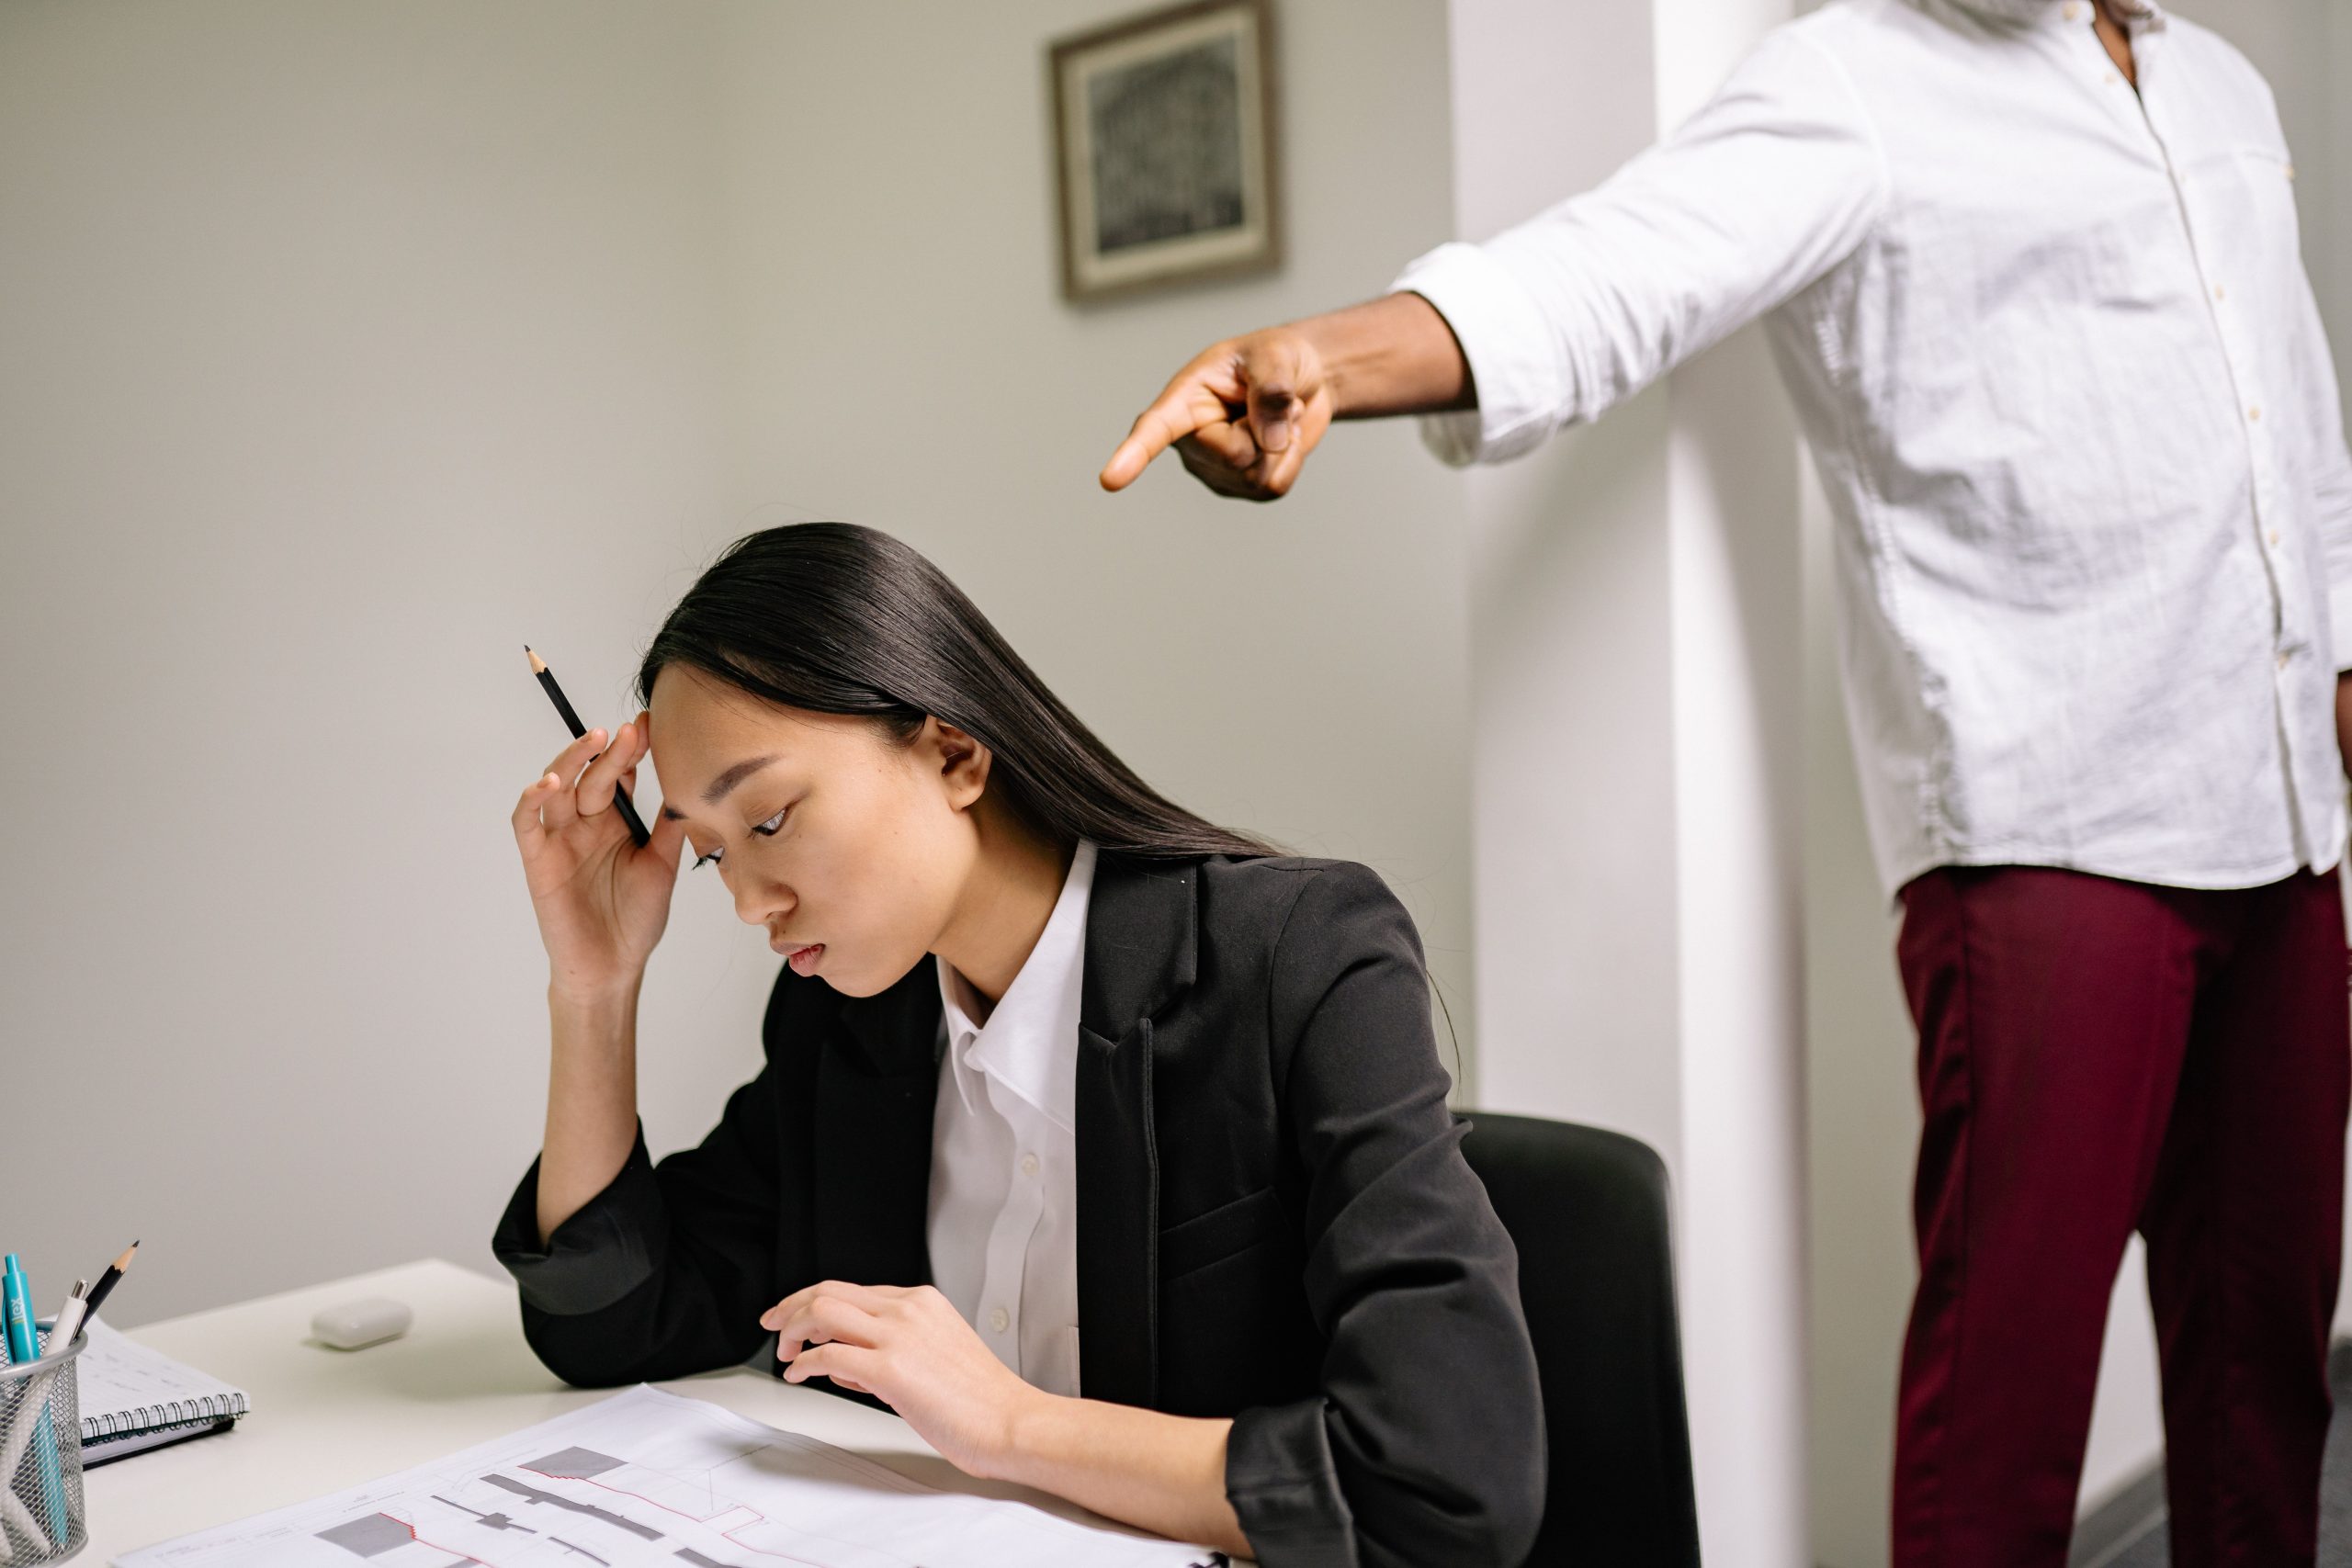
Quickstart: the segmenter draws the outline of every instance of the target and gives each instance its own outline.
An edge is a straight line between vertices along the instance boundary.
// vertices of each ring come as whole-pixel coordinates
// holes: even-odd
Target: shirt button
[[[2213,296],[2218,301],[2226,298],[2225,288],[2222,285],[2215,284],[2213,290]]]
[[[2276,667],[2281,671],[2287,670],[2290,661],[2290,654],[2283,651],[2276,655]]]
[[[1001,1334],[1006,1331],[1010,1321],[1009,1313],[1001,1306],[990,1310],[988,1319],[990,1329],[994,1332]]]
[[[2258,405],[2249,406],[2247,416],[2250,421],[2258,422],[2262,416],[2262,408]]]
[[[2084,6],[2078,3],[2075,3],[2071,1],[2062,8],[2064,18],[2069,22],[2076,22],[2082,19],[2084,14]]]
[[[1037,1156],[1033,1153],[1023,1155],[1020,1161],[1020,1170],[1024,1175],[1033,1176],[1036,1174],[1040,1167],[1040,1162]]]
[[[2275,547],[2280,544],[2280,534],[2274,529],[2268,532],[2267,538],[2270,545]]]

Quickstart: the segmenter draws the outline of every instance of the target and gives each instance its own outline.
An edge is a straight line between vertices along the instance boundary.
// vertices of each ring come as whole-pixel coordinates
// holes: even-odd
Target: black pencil
[[[560,688],[548,664],[526,644],[526,652],[537,678],[575,739],[586,734],[586,729]],[[635,810],[627,790],[616,784],[615,805],[636,845],[642,847],[649,843],[650,834]]]
[[[85,1317],[95,1316],[102,1303],[131,1263],[140,1244],[135,1240],[125,1252],[104,1270],[85,1299]]]

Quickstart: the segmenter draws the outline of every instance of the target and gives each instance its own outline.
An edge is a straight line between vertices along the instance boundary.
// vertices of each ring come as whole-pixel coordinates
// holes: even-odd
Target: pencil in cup
[[[526,653],[535,675],[575,739],[586,734],[586,729],[558,683],[552,671],[542,659],[526,643]],[[615,788],[615,805],[636,845],[642,848],[649,842],[650,833],[635,810],[628,791],[616,783]]]
[[[44,1352],[38,1359],[0,1368],[0,1568],[24,1568],[66,1561],[86,1544],[76,1362],[87,1338],[77,1333],[71,1344],[52,1347],[47,1340],[52,1323],[40,1325]]]

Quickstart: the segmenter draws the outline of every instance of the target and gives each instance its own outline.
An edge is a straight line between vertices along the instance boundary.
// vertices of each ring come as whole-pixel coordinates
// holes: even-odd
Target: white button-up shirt
[[[1481,245],[1442,246],[1398,279],[1446,316],[1475,375],[1479,409],[1426,421],[1425,437],[1449,461],[1502,460],[1610,408],[1744,323],[1762,315],[1834,512],[1845,687],[1872,845],[1888,889],[1939,863],[2039,863],[2182,886],[2245,886],[2335,863],[2346,843],[2345,793],[2332,717],[2336,670],[2352,664],[2352,477],[2324,333],[2300,258],[2291,167],[2268,89],[2248,62],[2214,34],[2143,5],[2132,7],[2137,95],[2096,37],[2089,0],[1845,0],[1775,30],[1692,119],[1604,184]]]
[[[1074,1396],[1080,1393],[1076,1210],[1075,1086],[1085,937],[1096,848],[1081,840],[1046,927],[984,1025],[973,1021],[983,1010],[971,986],[944,959],[936,960],[946,1037],[935,1107],[926,1237],[933,1282],[1006,1366],[1045,1392]]]

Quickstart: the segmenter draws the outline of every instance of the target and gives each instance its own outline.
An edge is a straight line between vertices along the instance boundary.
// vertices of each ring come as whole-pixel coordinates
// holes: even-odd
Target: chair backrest
[[[1590,1564],[1617,1568],[1694,1568],[1701,1560],[1672,1262],[1667,1172],[1657,1153],[1634,1138],[1594,1128],[1529,1117],[1470,1113],[1464,1150],[1519,1251],[1521,1300],[1538,1363],[1548,1446],[1548,1492],[1543,1525],[1529,1565]]]

